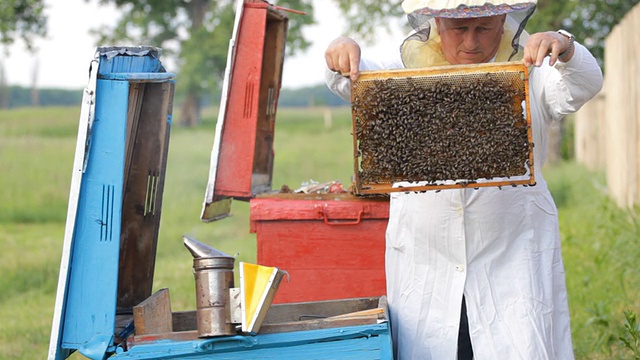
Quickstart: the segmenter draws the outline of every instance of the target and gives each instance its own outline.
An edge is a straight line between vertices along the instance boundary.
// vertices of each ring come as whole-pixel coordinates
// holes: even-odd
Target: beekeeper
[[[441,360],[451,359],[508,360],[573,359],[570,321],[560,240],[557,209],[541,172],[547,156],[548,129],[553,123],[574,112],[599,92],[603,84],[602,73],[594,57],[565,30],[526,34],[524,25],[535,9],[535,1],[500,0],[405,0],[402,5],[414,30],[399,47],[393,45],[388,52],[397,54],[395,59],[366,59],[366,54],[354,40],[343,36],[331,42],[326,51],[327,85],[335,93],[348,101],[350,81],[358,78],[360,70],[368,70],[491,62],[522,61],[530,68],[529,91],[533,133],[536,185],[531,187],[491,187],[410,193],[395,192],[391,194],[389,223],[386,234],[386,260],[387,294],[396,359]]]

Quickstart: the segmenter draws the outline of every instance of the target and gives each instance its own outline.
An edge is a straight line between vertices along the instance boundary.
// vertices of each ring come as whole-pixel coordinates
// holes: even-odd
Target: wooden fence
[[[630,208],[640,203],[640,104],[640,46],[640,5],[636,5],[611,32],[605,42],[605,79],[603,91],[580,110],[575,116],[575,147],[576,159],[594,171],[605,171],[609,193],[619,206]]]

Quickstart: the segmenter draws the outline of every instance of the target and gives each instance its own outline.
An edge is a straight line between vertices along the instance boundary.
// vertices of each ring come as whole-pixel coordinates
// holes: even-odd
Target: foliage
[[[196,103],[200,103],[203,94],[210,94],[221,86],[227,60],[229,41],[231,39],[237,2],[230,0],[219,1],[205,0],[98,0],[100,4],[112,3],[122,10],[122,16],[113,27],[106,26],[99,31],[99,43],[118,43],[151,44],[163,49],[165,58],[175,62],[180,81],[177,84],[177,92],[181,94],[180,98],[197,96]],[[288,53],[307,48],[310,43],[303,37],[301,29],[305,26],[314,22],[311,16],[288,13],[288,33],[286,49]],[[311,0],[290,0],[277,2],[277,6],[312,13]]]
[[[202,17],[202,25],[211,36],[217,31],[225,32],[227,36],[214,36],[214,39],[208,38],[201,38],[200,40],[216,43],[226,49],[230,38],[236,1],[232,0],[215,1],[206,0],[96,0],[102,4],[112,3],[124,11],[122,16],[113,27],[105,27],[98,32],[102,42],[111,43],[117,41],[133,41],[150,44],[175,51],[172,41],[181,43],[191,38],[194,22],[198,17]],[[290,51],[305,49],[310,43],[302,37],[301,30],[304,26],[314,22],[311,16],[303,16],[289,13],[289,29],[288,42],[291,46]],[[312,14],[311,0],[284,0],[275,2],[280,7],[293,9]],[[225,61],[227,53],[225,49],[224,53]]]
[[[628,333],[618,339],[624,343],[626,348],[630,350],[633,354],[635,360],[640,360],[640,323],[637,323],[636,314],[629,310],[624,312],[625,316],[625,328]]]
[[[584,0],[580,1],[570,0],[559,1],[555,0],[538,0],[536,13],[530,19],[527,30],[533,32],[564,28],[574,34],[578,40],[589,49],[602,66],[604,60],[605,40],[609,33],[640,0]]]
[[[80,104],[82,96],[82,89],[72,90],[53,88],[45,88],[41,89],[38,89],[39,101],[39,106],[45,107],[50,106],[75,106]],[[9,86],[6,90],[8,98],[7,108],[29,107],[32,106],[32,89],[20,86]]]
[[[151,44],[163,48],[166,57],[175,64],[180,80],[177,84],[176,99],[181,100],[190,107],[208,103],[208,96],[220,89],[227,59],[229,41],[232,32],[235,7],[235,1],[187,0],[95,0],[103,4],[112,3],[124,11],[113,27],[105,27],[99,31],[101,43],[118,43]],[[536,31],[565,28],[574,33],[594,54],[602,64],[604,56],[604,39],[611,29],[638,0],[627,1],[619,0],[606,1],[592,0],[581,1],[567,0],[562,1],[540,0],[536,12],[529,22],[528,31]],[[351,31],[360,35],[365,42],[375,42],[374,34],[381,28],[389,28],[394,20],[400,22],[402,11],[398,2],[387,2],[379,0],[354,1],[350,0],[333,0],[343,12]],[[290,0],[276,2],[278,6],[307,12],[310,16],[303,16],[289,13],[286,53],[291,54],[298,50],[307,48],[309,43],[301,31],[305,25],[314,24],[312,0]],[[193,116],[185,109],[186,122],[191,123]]]
[[[286,107],[329,106],[333,107],[338,106],[345,106],[349,104],[341,98],[332,93],[324,84],[314,86],[291,89],[283,88],[280,92],[277,106]]]
[[[575,1],[538,0],[536,6],[536,10],[527,23],[527,29],[530,33],[553,30],[559,29],[564,27],[564,21],[567,17],[566,15],[571,13],[575,5]]]
[[[28,360],[46,357],[56,292],[76,135],[80,106],[0,110],[0,173],[12,175],[0,177],[0,198],[0,273],[0,358]],[[566,272],[574,344],[577,359],[630,359],[631,350],[620,337],[637,347],[638,322],[625,313],[625,308],[637,314],[640,310],[640,246],[640,219],[637,213],[620,209],[606,196],[602,174],[593,174],[573,161],[542,169],[559,209],[563,256]],[[195,310],[195,289],[192,270],[192,259],[181,242],[181,235],[186,234],[228,253],[240,252],[239,261],[255,261],[255,235],[249,232],[249,208],[246,202],[237,201],[232,204],[232,217],[213,223],[202,223],[199,218],[207,177],[217,109],[209,108],[204,111],[201,125],[194,128],[174,128],[171,135],[153,289],[170,288],[173,311]],[[283,183],[293,188],[310,179],[318,181],[338,180],[348,184],[353,170],[350,111],[348,107],[331,109],[332,122],[326,123],[325,108],[279,108],[274,141],[275,157],[273,187],[278,189]]]
[[[388,29],[391,23],[390,19],[400,20],[404,15],[400,6],[400,1],[363,0],[359,1],[351,0],[334,0],[342,11],[349,26],[350,31],[361,35],[363,40],[367,42],[375,41],[374,35],[381,29]]]
[[[47,18],[44,14],[44,0],[4,0],[0,2],[0,43],[8,46],[12,44],[17,38],[21,38],[29,49],[32,48],[34,37],[38,37],[45,36],[47,30],[46,26]]]
[[[564,263],[565,265],[575,351],[577,359],[629,359],[619,338],[628,332],[622,327],[625,320],[624,309],[640,309],[640,288],[634,285],[640,283],[640,248],[637,243],[640,238],[640,217],[636,212],[619,208],[608,196],[604,185],[604,174],[593,174],[577,164],[569,162],[562,162],[556,166],[543,169],[549,187],[558,206]]]
[[[555,30],[563,28],[573,33],[579,41],[589,49],[602,65],[604,58],[604,42],[607,36],[613,28],[640,0],[581,0],[537,0],[537,10],[529,20],[527,26],[527,31],[532,32]],[[345,15],[351,31],[360,35],[369,40],[377,29],[389,27],[389,19],[397,19],[403,15],[398,1],[392,2],[377,0],[356,1],[352,0],[335,0]]]
[[[329,107],[344,106],[349,104],[331,92],[325,84],[291,89],[285,88],[281,89],[278,101],[278,106],[283,107],[331,106]],[[82,96],[82,89],[73,90],[56,88],[44,88],[38,90],[40,99],[39,104],[40,107],[63,106],[79,106]],[[8,108],[15,108],[28,107],[32,106],[31,101],[31,89],[19,86],[10,86],[8,89]],[[206,95],[201,104],[204,107],[217,106],[221,97],[221,90],[217,89],[211,92],[207,91],[202,93]],[[174,103],[179,103],[185,95],[181,93],[174,96]]]

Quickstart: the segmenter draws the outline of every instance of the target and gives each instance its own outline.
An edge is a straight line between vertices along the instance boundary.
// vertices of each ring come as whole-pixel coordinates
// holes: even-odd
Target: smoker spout
[[[233,257],[218,250],[210,246],[196,240],[187,236],[183,236],[183,242],[185,246],[190,252],[195,259],[202,258],[225,258],[223,257],[233,258]]]

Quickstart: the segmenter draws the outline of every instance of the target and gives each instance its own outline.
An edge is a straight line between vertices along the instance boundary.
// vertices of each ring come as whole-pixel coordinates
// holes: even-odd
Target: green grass
[[[606,196],[606,188],[603,174],[591,174],[585,168],[574,163],[564,163],[547,171],[550,188],[559,207],[560,223],[572,321],[572,328],[577,357],[585,359],[627,359],[631,356],[622,346],[618,338],[624,335],[625,309],[638,313],[640,308],[640,218],[637,213],[618,208],[613,201]]]
[[[0,110],[0,235],[0,273],[0,359],[43,359],[47,351],[63,240],[71,171],[75,147],[79,108],[66,108]],[[640,216],[618,208],[607,197],[602,174],[593,174],[574,162],[565,162],[544,170],[559,209],[575,348],[578,359],[629,359],[632,355],[618,338],[625,335],[625,310],[640,313],[640,229]],[[211,223],[204,223],[199,220],[208,175],[210,154],[213,141],[215,109],[206,109],[202,126],[192,129],[175,127],[171,135],[154,283],[154,289],[170,288],[173,310],[195,310],[195,293],[191,256],[182,244],[182,235],[188,235],[230,254],[237,254],[240,261],[255,261],[255,235],[249,232],[249,210],[247,202],[234,201],[232,208],[232,217]],[[273,188],[277,189],[284,185],[294,188],[311,179],[319,182],[334,180],[350,185],[353,171],[350,116],[348,109],[333,109],[331,126],[325,126],[324,109],[279,109],[275,136]]]

